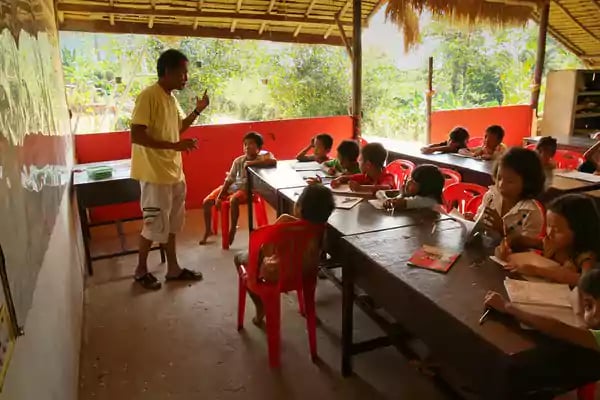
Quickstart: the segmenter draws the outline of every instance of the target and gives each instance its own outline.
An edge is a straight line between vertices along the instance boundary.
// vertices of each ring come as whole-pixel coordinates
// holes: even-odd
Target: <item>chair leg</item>
[[[299,311],[302,316],[306,316],[305,313],[306,312],[305,307],[305,301],[302,288],[301,288],[297,290],[297,296],[299,308]]]
[[[218,234],[219,214],[219,212],[216,206],[213,206],[211,209],[212,219],[211,224],[212,222],[212,232],[214,235]]]
[[[272,295],[261,296],[265,308],[266,320],[266,325],[268,345],[269,363],[271,368],[276,368],[280,366],[280,344],[281,340],[280,333],[281,313],[280,306],[280,293],[276,293]]]
[[[245,310],[246,302],[246,297],[247,291],[245,281],[240,275],[238,281],[238,316],[237,327],[238,331],[242,330],[244,325]]]
[[[221,205],[221,227],[222,249],[229,250],[229,231],[230,203],[227,201],[223,201]]]
[[[255,213],[257,226],[259,227],[268,225],[268,220],[266,212],[266,209],[264,201],[260,197],[256,197],[254,204]]]
[[[309,342],[309,346],[312,362],[316,361],[318,357],[317,352],[316,329],[316,317],[315,294],[315,290],[316,282],[314,283],[305,283],[303,290],[304,304],[306,316],[306,323]]]

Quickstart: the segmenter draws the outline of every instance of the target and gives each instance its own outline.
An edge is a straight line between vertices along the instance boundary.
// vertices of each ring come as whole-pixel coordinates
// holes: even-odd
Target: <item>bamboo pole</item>
[[[531,98],[531,106],[534,112],[536,118],[538,115],[538,109],[541,84],[545,61],[547,36],[548,30],[550,7],[550,2],[544,5],[540,13],[540,17],[538,38],[536,62],[534,74]]]
[[[426,95],[426,121],[427,125],[426,130],[426,143],[429,144],[431,143],[431,139],[432,127],[431,120],[432,108],[433,86],[433,57],[429,57],[428,70],[428,89]]]
[[[353,56],[352,60],[353,64],[352,72],[353,82],[353,105],[352,109],[353,115],[353,139],[361,139],[361,117],[362,95],[362,43],[361,36],[362,32],[361,19],[361,0],[353,0],[353,47],[352,52]]]

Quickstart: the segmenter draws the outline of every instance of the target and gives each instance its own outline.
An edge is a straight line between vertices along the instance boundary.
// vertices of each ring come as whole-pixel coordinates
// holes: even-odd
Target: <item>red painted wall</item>
[[[471,137],[482,137],[487,126],[492,125],[501,125],[506,131],[504,142],[510,146],[520,146],[523,142],[523,138],[531,136],[531,131],[533,112],[529,105],[518,105],[514,106],[509,106],[453,110],[436,111],[432,113],[432,143],[445,141],[450,130],[457,126],[464,126],[469,132]]]
[[[298,151],[307,145],[310,139],[317,134],[325,132],[331,134],[335,141],[332,156],[335,156],[335,148],[340,141],[352,137],[352,119],[346,116],[320,118],[283,120],[193,127],[186,133],[186,137],[194,137],[198,139],[199,147],[196,151],[183,155],[184,169],[188,186],[187,201],[187,208],[200,208],[204,197],[213,189],[222,183],[233,159],[242,153],[242,138],[249,131],[253,130],[262,134],[265,140],[264,149],[273,152],[278,159],[293,159]],[[129,132],[75,135],[75,152],[78,163],[84,163],[129,158],[131,148]],[[139,215],[139,204],[132,204],[98,208],[92,211],[92,220],[96,222]]]

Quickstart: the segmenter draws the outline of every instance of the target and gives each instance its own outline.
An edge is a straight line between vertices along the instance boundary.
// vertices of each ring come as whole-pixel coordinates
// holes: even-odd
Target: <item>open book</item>
[[[363,199],[359,197],[351,197],[339,195],[335,195],[334,198],[336,208],[348,210],[351,209],[362,201],[363,201]]]
[[[433,246],[424,245],[416,251],[408,261],[408,265],[432,270],[445,273],[450,269],[460,255],[460,253],[450,251]]]
[[[355,192],[350,189],[349,185],[345,184],[343,184],[336,188],[332,188],[329,184],[325,186],[329,187],[333,194],[360,197],[372,197],[373,193],[371,191],[363,192]]]
[[[585,326],[584,322],[579,313],[579,305],[578,292],[575,290],[571,291],[568,285],[563,284],[517,280],[507,278],[504,282],[505,289],[511,302],[528,312],[559,320],[564,323],[576,327],[581,327]]]

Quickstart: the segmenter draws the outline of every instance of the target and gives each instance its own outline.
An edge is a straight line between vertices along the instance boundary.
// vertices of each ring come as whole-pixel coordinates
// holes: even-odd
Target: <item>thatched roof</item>
[[[600,66],[600,0],[389,0],[386,7],[386,14],[390,20],[394,21],[404,32],[406,50],[419,42],[419,17],[423,11],[430,11],[435,18],[453,21],[463,25],[487,24],[492,26],[515,25],[523,25],[531,18],[539,21],[539,7],[550,1],[549,33],[587,63],[591,66]]]
[[[157,35],[251,39],[318,44],[343,45],[341,28],[348,39],[352,37],[352,0],[178,0],[174,1],[154,0],[55,0],[60,30],[114,33],[133,33]],[[362,18],[364,26],[381,4],[381,0],[368,0],[362,2]]]

